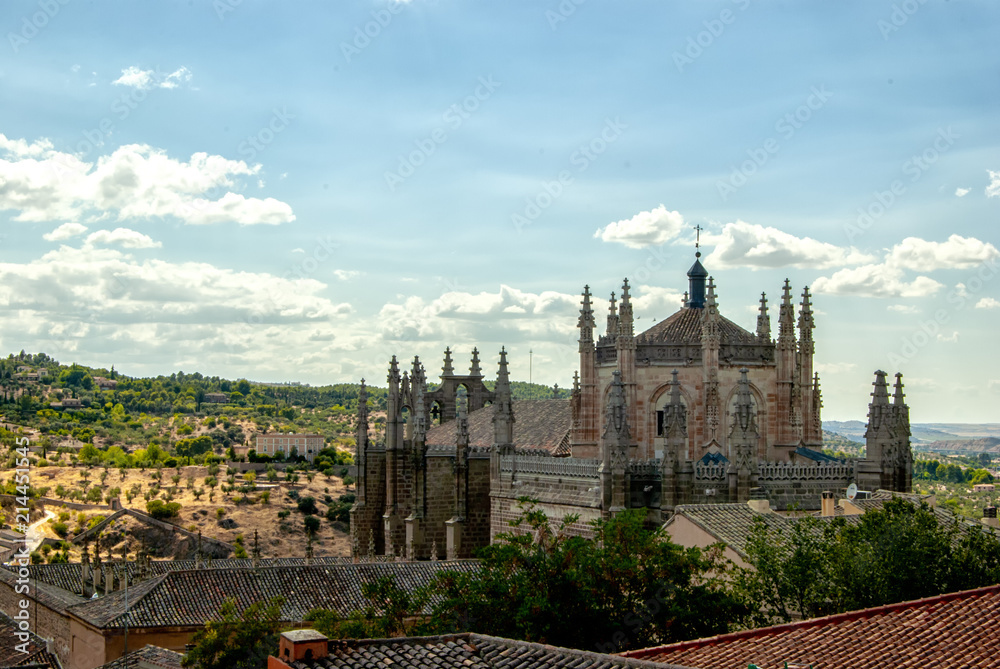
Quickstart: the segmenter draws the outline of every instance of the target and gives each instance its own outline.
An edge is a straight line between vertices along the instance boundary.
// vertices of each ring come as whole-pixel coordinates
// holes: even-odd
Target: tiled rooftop
[[[514,443],[518,449],[532,449],[543,450],[555,455],[569,455],[569,435],[571,424],[571,408],[569,399],[550,399],[546,400],[513,400],[514,426]],[[468,415],[470,448],[490,448],[494,443],[493,407],[489,406],[472,412]],[[456,446],[455,421],[450,421],[433,427],[427,431],[426,442],[428,446]]]
[[[773,513],[761,513],[754,510],[746,503],[726,503],[722,504],[694,504],[677,506],[671,519],[667,521],[668,527],[674,516],[682,515],[729,546],[742,557],[746,557],[745,548],[746,540],[752,530],[755,518],[761,518],[771,530],[790,532],[796,519]],[[932,507],[932,511],[940,524],[949,527],[956,523],[963,532],[993,532],[981,524],[960,519],[943,507]],[[882,508],[883,504],[894,496],[903,497],[914,503],[919,503],[919,496],[889,492],[879,490],[868,500],[855,500],[851,503],[866,511]],[[860,522],[861,515],[846,515],[838,509],[837,517],[841,517],[848,523]],[[818,520],[827,520],[821,516]],[[956,542],[961,539],[956,535]]]
[[[980,669],[1000,669],[1000,584],[994,586],[831,616],[630,652],[627,656],[658,662],[675,662],[702,669],[733,669],[754,664],[763,669],[780,669],[787,664],[798,663],[818,669],[848,668],[853,669],[974,667]]]
[[[151,645],[147,645],[140,649],[129,653],[125,656],[97,668],[98,669],[182,669],[181,661],[184,654]]]
[[[702,333],[702,319],[705,309],[685,307],[635,337],[637,344],[700,344]],[[725,344],[730,343],[748,343],[753,344],[760,343],[756,336],[725,317],[720,317],[721,342]]]
[[[28,566],[30,577],[38,582],[48,584],[77,595],[82,594],[82,567],[80,562],[73,563],[41,564]],[[157,576],[171,571],[190,570],[196,569],[196,560],[151,560],[149,566],[149,576]],[[140,562],[129,561],[126,568],[120,560],[112,563],[102,562],[100,567],[105,576],[114,573],[117,578],[121,579],[127,567],[130,583],[136,583],[141,574]],[[249,558],[232,558],[204,561],[203,568],[215,569],[252,568],[253,560]],[[305,564],[305,558],[288,557],[284,558],[262,558],[259,563],[261,567],[281,566],[300,566]],[[311,560],[313,564],[341,564],[353,562],[350,557],[316,557]],[[4,565],[11,572],[17,568]]]
[[[210,569],[169,572],[129,588],[127,622],[130,629],[166,626],[199,626],[214,618],[226,598],[234,598],[241,610],[256,602],[265,602],[277,596],[285,598],[281,613],[281,622],[300,623],[311,609],[319,607],[331,609],[344,616],[369,604],[361,592],[362,585],[390,575],[400,587],[410,592],[427,583],[440,571],[455,570],[469,572],[479,568],[476,560],[439,562],[396,562],[270,567],[254,569]],[[69,608],[71,613],[100,628],[123,628],[126,622],[124,590]]]
[[[15,622],[4,613],[0,613],[0,667],[4,668],[30,665],[39,669],[46,666],[52,669],[61,669],[61,665],[55,655],[47,653],[45,641],[31,634],[26,648],[28,652],[24,653],[16,647],[23,642],[15,635],[18,630]]]
[[[325,658],[291,663],[293,669],[359,669],[366,668],[419,669],[546,669],[552,668],[581,669],[606,669],[631,667],[638,669],[668,669],[678,665],[655,664],[604,654],[511,640],[476,634],[467,633],[443,636],[387,639],[353,640],[335,640],[330,642],[330,654]]]

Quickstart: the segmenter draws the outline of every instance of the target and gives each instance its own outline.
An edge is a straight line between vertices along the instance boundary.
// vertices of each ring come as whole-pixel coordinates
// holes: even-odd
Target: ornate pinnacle
[[[769,341],[771,336],[770,319],[767,308],[767,302],[766,295],[763,291],[761,294],[759,314],[757,321],[757,337],[761,339]]]
[[[902,373],[895,373],[895,380],[893,398],[893,404],[897,406],[902,406],[904,403],[904,398],[905,396],[903,392]]]
[[[444,365],[442,368],[442,376],[450,376],[454,375],[454,370],[452,362],[451,352],[450,347],[446,347],[444,354]]]
[[[470,376],[482,376],[480,364],[478,348],[474,348],[472,352],[472,358],[470,370]]]
[[[579,372],[574,370],[573,384],[573,388],[572,392],[575,394],[579,392],[580,390]]]

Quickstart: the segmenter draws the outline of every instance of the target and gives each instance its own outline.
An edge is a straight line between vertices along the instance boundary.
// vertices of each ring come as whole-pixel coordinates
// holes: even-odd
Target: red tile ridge
[[[1000,592],[1000,583],[980,588],[950,593],[886,605],[804,620],[709,637],[625,652],[618,654],[624,657],[641,659],[665,653],[696,649],[734,640],[768,636],[794,630],[865,618],[880,614],[959,599]]]

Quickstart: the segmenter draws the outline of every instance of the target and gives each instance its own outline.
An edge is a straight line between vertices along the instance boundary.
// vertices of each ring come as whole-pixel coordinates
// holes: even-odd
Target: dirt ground
[[[269,503],[240,504],[235,501],[243,495],[234,491],[227,496],[219,490],[227,481],[227,470],[223,464],[217,477],[219,483],[214,492],[214,501],[208,500],[211,489],[205,482],[208,468],[199,466],[181,467],[177,485],[171,480],[178,472],[177,468],[162,469],[161,489],[173,491],[173,501],[181,504],[180,516],[169,521],[182,528],[230,543],[236,543],[237,535],[242,534],[247,552],[251,553],[255,529],[257,533],[261,557],[292,557],[305,555],[307,542],[304,526],[304,515],[297,510],[296,501],[287,496],[288,491],[297,490],[300,497],[311,496],[316,500],[321,524],[313,542],[314,556],[350,556],[349,534],[334,527],[325,517],[327,496],[334,502],[345,492],[355,492],[353,487],[345,487],[341,479],[316,473],[310,484],[304,472],[298,472],[299,480],[294,484],[284,481],[284,474],[279,471],[279,481],[268,483],[263,472],[258,473],[257,487],[271,486]],[[141,494],[128,503],[125,492],[138,483],[143,493],[149,490],[154,470],[127,469],[123,480],[118,469],[109,469],[103,486],[100,478],[105,469],[95,467],[88,470],[90,485],[102,487],[106,491],[114,487],[122,488],[120,499],[123,506],[146,512],[146,501]],[[82,489],[84,467],[45,467],[32,470],[33,486],[50,486],[49,497],[55,498],[55,489],[60,484],[69,489]],[[67,509],[71,516],[67,522],[71,534],[76,531],[78,514],[83,513],[88,517],[111,514],[111,510],[78,511]],[[57,537],[50,523],[44,525],[47,536]],[[283,508],[291,512],[285,519],[279,518],[278,514]],[[194,489],[203,489],[200,499],[195,500]],[[249,494],[250,500],[257,499],[261,490]],[[137,550],[139,541],[130,542],[130,550]],[[238,486],[242,481],[242,474],[235,472]],[[59,507],[49,504],[48,508],[59,514]],[[70,555],[78,558],[79,548]],[[189,477],[193,479],[193,484],[189,489]]]

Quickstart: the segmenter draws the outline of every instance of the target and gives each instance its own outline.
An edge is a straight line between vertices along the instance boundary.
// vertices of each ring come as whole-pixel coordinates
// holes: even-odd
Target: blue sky
[[[501,345],[507,347],[515,376],[533,381],[568,386],[576,366],[576,316],[581,289],[589,283],[602,310],[627,275],[634,286],[639,330],[676,311],[693,256],[693,226],[702,225],[706,266],[716,279],[722,314],[752,330],[760,291],[767,291],[775,320],[782,281],[789,277],[798,300],[805,284],[815,292],[817,355],[828,419],[864,418],[874,370],[903,372],[914,421],[997,421],[1000,367],[995,351],[1000,299],[996,226],[1000,207],[998,6],[989,2],[629,2],[454,2],[447,0],[328,2],[109,2],[7,1],[0,24],[0,351],[42,350],[64,361],[109,366],[137,375],[189,371],[271,381],[383,383],[387,358],[420,356],[434,377],[445,345],[453,348],[459,369],[477,345],[491,374]]]

